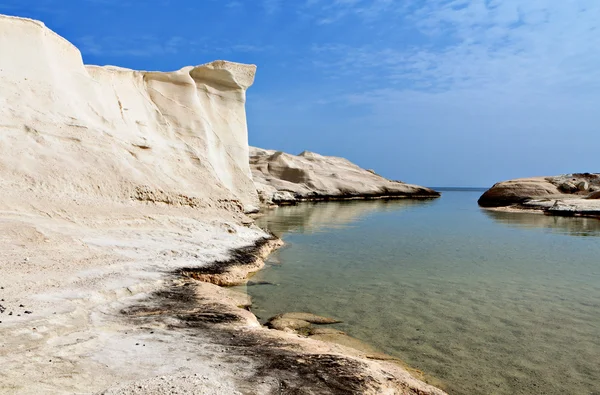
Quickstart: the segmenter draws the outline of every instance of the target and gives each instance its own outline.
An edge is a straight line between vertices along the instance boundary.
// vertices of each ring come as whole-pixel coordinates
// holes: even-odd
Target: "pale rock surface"
[[[137,71],[114,67],[84,66],[79,50],[38,21],[0,16],[0,134],[2,141],[0,147],[1,187],[3,191],[14,191],[29,187],[60,199],[71,198],[73,193],[110,200],[128,200],[153,201],[194,206],[207,206],[219,201],[241,201],[248,210],[253,210],[258,202],[247,160],[248,150],[245,108],[245,90],[254,82],[255,66],[218,61],[169,73]]]
[[[306,151],[298,155],[293,155],[278,151],[250,147],[250,164],[255,183],[261,200],[264,204],[282,204],[305,200],[327,200],[388,197],[408,197],[423,198],[440,197],[439,193],[428,188],[386,179],[370,170],[363,169],[344,158],[325,156]]]

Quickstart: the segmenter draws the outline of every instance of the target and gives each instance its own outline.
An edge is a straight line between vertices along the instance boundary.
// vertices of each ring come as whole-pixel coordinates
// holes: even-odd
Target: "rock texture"
[[[192,206],[208,205],[212,201],[240,201],[250,210],[258,203],[247,160],[248,150],[245,108],[245,91],[254,81],[255,66],[219,61],[166,73],[137,71],[114,67],[84,66],[79,49],[37,21],[0,15],[0,133],[2,140],[0,147],[0,166],[3,170],[0,185],[3,191],[15,191],[21,188],[41,189],[59,199],[74,193],[98,196],[107,199],[126,199]]]
[[[266,204],[287,204],[302,201],[383,198],[429,198],[440,197],[439,193],[429,188],[388,180],[372,171],[363,169],[344,158],[325,156],[306,151],[298,155],[293,155],[278,151],[250,147],[250,164],[255,182],[261,201]]]
[[[518,179],[501,182],[496,184],[482,195],[477,202],[483,207],[508,207],[538,210],[544,211],[550,214],[573,216],[571,215],[596,216],[600,211],[600,206],[597,200],[600,195],[600,173],[577,173],[550,177],[539,177]]]

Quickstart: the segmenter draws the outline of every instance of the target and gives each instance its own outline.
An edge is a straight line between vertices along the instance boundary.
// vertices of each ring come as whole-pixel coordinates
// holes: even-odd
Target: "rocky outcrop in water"
[[[540,177],[516,179],[497,183],[479,198],[478,204],[483,207],[510,207],[520,209],[526,209],[541,210],[550,214],[570,216],[578,215],[587,216],[595,216],[600,215],[600,173],[577,173],[550,177]]]
[[[266,204],[286,204],[304,201],[359,199],[388,198],[432,198],[439,197],[440,193],[429,188],[386,179],[373,171],[363,169],[344,158],[327,156],[305,151],[298,155],[292,155],[284,152],[250,147],[250,164],[255,182],[261,201]]]

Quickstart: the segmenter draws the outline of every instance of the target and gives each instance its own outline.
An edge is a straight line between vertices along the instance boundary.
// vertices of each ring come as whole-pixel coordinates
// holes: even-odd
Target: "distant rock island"
[[[262,204],[291,204],[301,201],[318,201],[386,198],[434,198],[439,197],[440,193],[432,189],[402,182],[389,180],[379,175],[372,170],[365,170],[346,159],[338,157],[326,156],[311,152],[305,151],[298,155],[294,155],[279,151],[250,147],[250,164],[253,178]]]
[[[557,176],[524,178],[505,181],[497,183],[488,190],[479,198],[478,203],[481,207],[525,210],[539,210],[551,215],[574,216],[587,216],[600,217],[600,173],[575,173]]]

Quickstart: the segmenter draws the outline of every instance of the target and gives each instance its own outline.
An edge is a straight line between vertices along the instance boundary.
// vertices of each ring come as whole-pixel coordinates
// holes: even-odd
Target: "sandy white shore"
[[[169,283],[168,273],[182,266],[201,266],[211,261],[227,259],[229,250],[250,244],[266,235],[256,228],[242,225],[247,219],[240,213],[231,213],[223,210],[199,212],[188,208],[144,205],[123,205],[103,209],[77,206],[77,209],[30,213],[4,211],[0,213],[0,259],[2,266],[0,297],[4,312],[0,316],[0,335],[3,340],[0,350],[0,393],[93,393],[119,383],[162,375],[178,374],[184,372],[200,374],[215,383],[227,383],[228,370],[218,367],[218,348],[192,360],[182,359],[187,352],[178,341],[179,335],[158,326],[151,334],[124,321],[120,309],[163,288]],[[217,386],[217,393],[223,393],[224,388]]]

